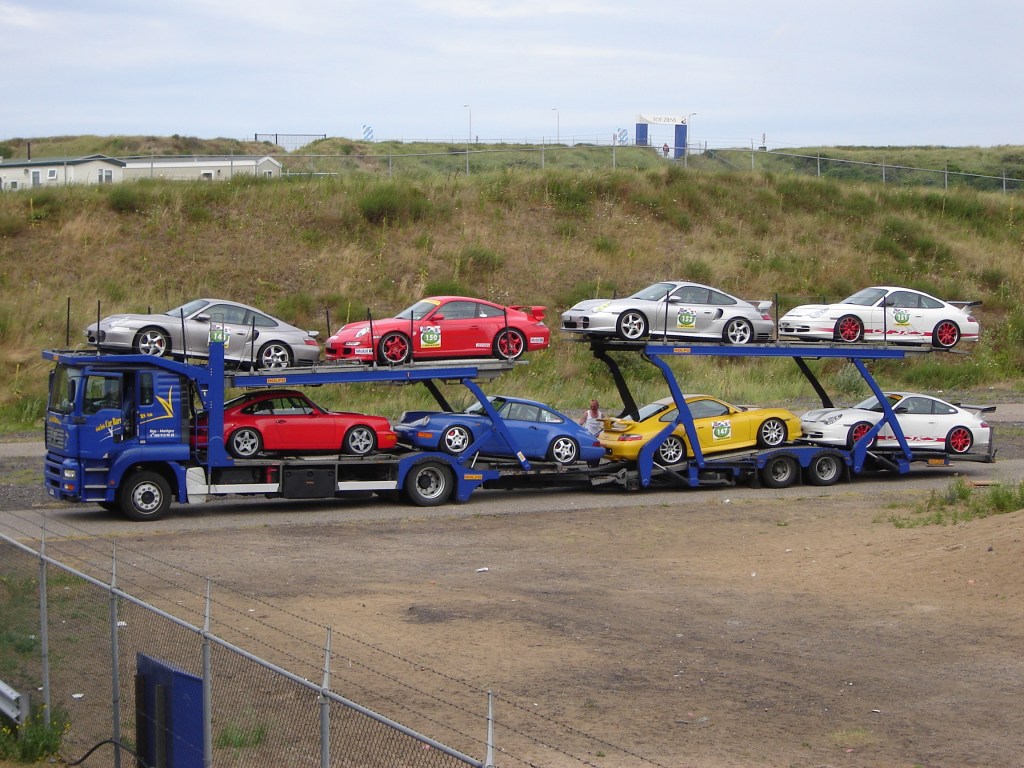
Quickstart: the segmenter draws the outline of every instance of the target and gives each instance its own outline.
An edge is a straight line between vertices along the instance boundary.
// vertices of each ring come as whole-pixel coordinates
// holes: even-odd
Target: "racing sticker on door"
[[[677,328],[682,329],[686,329],[693,330],[696,326],[696,314],[692,309],[680,309],[677,315]]]
[[[714,441],[728,440],[732,438],[732,434],[731,421],[727,420],[722,421],[712,421],[712,435]]]
[[[895,309],[893,315],[893,319],[896,324],[901,326],[910,325],[910,313],[905,309]]]
[[[425,326],[421,328],[420,336],[422,348],[427,349],[436,348],[440,348],[442,336],[440,326]]]

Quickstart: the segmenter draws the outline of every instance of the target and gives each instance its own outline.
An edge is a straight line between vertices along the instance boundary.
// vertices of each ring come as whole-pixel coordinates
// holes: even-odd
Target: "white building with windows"
[[[270,156],[259,157],[253,156],[208,156],[199,155],[188,157],[161,157],[155,156],[147,158],[135,157],[125,159],[124,179],[153,178],[176,180],[199,180],[218,181],[229,180],[240,175],[255,176],[263,178],[277,178],[281,176],[282,164]]]
[[[5,160],[0,163],[0,190],[10,190],[79,184],[95,184],[120,183],[124,178],[125,162],[102,155],[92,155],[78,158],[45,158],[22,160]]]

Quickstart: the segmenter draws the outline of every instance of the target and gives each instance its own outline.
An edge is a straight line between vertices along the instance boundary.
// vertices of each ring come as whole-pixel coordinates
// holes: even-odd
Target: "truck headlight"
[[[77,474],[76,470],[72,468],[63,468],[63,478],[67,480],[73,480],[76,478]]]

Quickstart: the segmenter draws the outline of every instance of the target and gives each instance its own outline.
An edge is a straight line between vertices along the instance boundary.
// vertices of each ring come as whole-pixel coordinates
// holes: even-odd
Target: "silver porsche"
[[[208,357],[211,327],[223,334],[225,359],[256,368],[280,368],[295,365],[314,365],[320,360],[319,332],[300,329],[250,306],[234,302],[206,298],[194,300],[161,314],[119,314],[106,317],[88,326],[85,331],[88,343],[103,351],[140,353],[157,356],[172,355],[178,357]]]
[[[584,300],[561,314],[561,330],[582,334],[612,336],[631,341],[654,337],[672,337],[721,341],[728,344],[744,344],[772,341],[775,325],[770,314],[772,301],[758,301],[755,305],[715,288],[692,282],[662,281],[647,287],[625,298]]]

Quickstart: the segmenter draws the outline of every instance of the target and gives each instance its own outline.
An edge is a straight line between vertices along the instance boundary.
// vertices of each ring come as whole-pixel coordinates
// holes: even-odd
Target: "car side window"
[[[900,402],[899,410],[908,414],[922,415],[931,413],[931,405],[930,401],[916,397],[909,397]]]
[[[718,291],[712,290],[709,291],[710,297],[709,304],[721,306],[728,305],[733,305],[737,302],[731,297]]]
[[[939,309],[943,307],[943,303],[936,299],[934,299],[928,296],[921,295],[919,298],[921,307],[929,309]]]
[[[918,295],[905,291],[894,291],[888,298],[888,305],[900,308],[918,308]]]
[[[724,415],[727,413],[727,409],[722,404],[712,400],[699,400],[689,405],[693,418],[705,418]]]
[[[242,325],[247,324],[247,312],[244,308],[222,304],[212,305],[205,310],[203,314],[208,315],[212,321],[238,325]]]
[[[550,411],[542,410],[540,420],[545,423],[563,423],[564,420],[554,413]]]
[[[447,303],[440,307],[438,311],[443,315],[446,320],[470,319],[476,317],[476,303],[464,301],[453,301]]]
[[[505,314],[502,307],[498,307],[482,304],[478,304],[478,317],[500,317]]]
[[[673,297],[682,303],[697,304],[706,304],[710,303],[708,297],[708,290],[694,286],[683,286],[674,293]]]
[[[277,323],[269,317],[258,312],[251,312],[246,322],[254,324],[257,327],[276,327]]]

